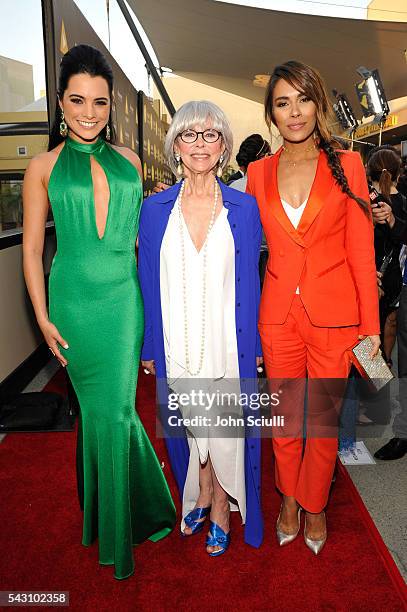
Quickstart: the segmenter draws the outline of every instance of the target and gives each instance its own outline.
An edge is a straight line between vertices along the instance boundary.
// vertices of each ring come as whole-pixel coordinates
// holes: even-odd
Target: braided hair
[[[356,201],[361,208],[370,216],[370,205],[352,192],[342,166],[337,142],[333,139],[327,123],[332,115],[332,110],[322,77],[316,69],[295,60],[291,60],[275,67],[271,76],[266,90],[265,101],[265,119],[269,129],[272,123],[276,125],[273,112],[273,97],[275,86],[280,79],[284,80],[313,101],[316,107],[316,122],[315,133],[318,147],[326,153],[328,160],[328,165],[335,180],[344,194]]]
[[[319,142],[319,148],[325,152],[327,156],[328,165],[335,180],[342,192],[352,199],[356,201],[367,214],[370,214],[370,209],[367,202],[354,194],[351,190],[346,176],[344,172],[338,151],[333,145],[334,141],[328,141],[321,138]]]

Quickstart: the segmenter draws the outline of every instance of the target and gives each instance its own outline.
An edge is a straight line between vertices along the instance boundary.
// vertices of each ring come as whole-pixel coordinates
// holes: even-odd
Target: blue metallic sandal
[[[203,508],[199,507],[194,509],[185,516],[184,520],[186,527],[190,528],[192,532],[191,534],[182,533],[183,536],[188,537],[191,535],[194,535],[200,532],[203,528],[205,521],[199,519],[206,519],[210,512],[211,506]]]
[[[213,557],[219,556],[225,552],[229,546],[231,538],[230,531],[226,534],[217,524],[210,520],[210,525],[209,534],[206,540],[206,546],[221,547],[220,550],[215,551],[207,554]]]

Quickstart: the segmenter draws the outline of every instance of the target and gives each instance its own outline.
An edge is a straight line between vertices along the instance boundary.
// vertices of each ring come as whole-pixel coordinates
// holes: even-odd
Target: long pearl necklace
[[[182,280],[183,280],[183,300],[184,322],[184,341],[186,370],[190,376],[197,376],[202,370],[205,348],[206,305],[207,260],[208,238],[214,223],[218,199],[218,186],[215,178],[214,202],[208,227],[203,247],[202,299],[201,303],[202,307],[201,314],[201,332],[200,355],[198,368],[194,371],[191,370],[189,347],[187,291],[186,280],[186,262],[183,223],[182,206],[182,199],[185,186],[185,179],[182,183],[179,194],[178,199],[179,227],[181,246]]]

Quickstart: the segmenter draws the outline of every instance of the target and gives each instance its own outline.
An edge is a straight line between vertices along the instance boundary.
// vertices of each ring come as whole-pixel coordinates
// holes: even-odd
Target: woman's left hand
[[[372,359],[378,354],[381,342],[380,341],[380,336],[378,335],[373,335],[369,336],[370,340],[371,340],[372,346],[372,350],[370,354],[370,358]],[[362,335],[358,335],[359,340],[362,340],[366,338],[366,336]]]
[[[144,369],[146,374],[150,374],[155,375],[155,361],[153,360],[142,360],[141,363]]]
[[[372,209],[373,219],[375,223],[383,224],[387,223],[391,228],[394,226],[395,220],[392,209],[388,204],[384,202],[380,202],[380,206],[373,204]]]
[[[262,375],[264,371],[264,362],[263,357],[259,356],[257,356],[256,359],[256,365],[257,373]]]
[[[153,189],[153,193],[159,193],[163,191],[164,191],[170,187],[171,186],[167,184],[162,182],[157,182]]]

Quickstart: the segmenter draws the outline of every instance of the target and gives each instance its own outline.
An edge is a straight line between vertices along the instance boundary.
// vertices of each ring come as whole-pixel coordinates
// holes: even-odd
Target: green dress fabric
[[[50,176],[48,190],[57,234],[57,251],[52,264],[49,285],[49,302],[50,318],[70,347],[62,350],[68,362],[68,372],[80,404],[77,456],[83,473],[78,476],[78,482],[83,478],[83,545],[89,545],[98,537],[100,564],[115,565],[115,578],[123,579],[135,572],[132,546],[148,539],[156,541],[167,535],[175,525],[175,508],[159,462],[135,410],[135,395],[144,324],[143,305],[136,268],[135,247],[142,193],[140,177],[134,166],[102,138],[90,145],[67,138]],[[90,157],[104,170],[110,191],[106,226],[102,239],[97,231]]]

